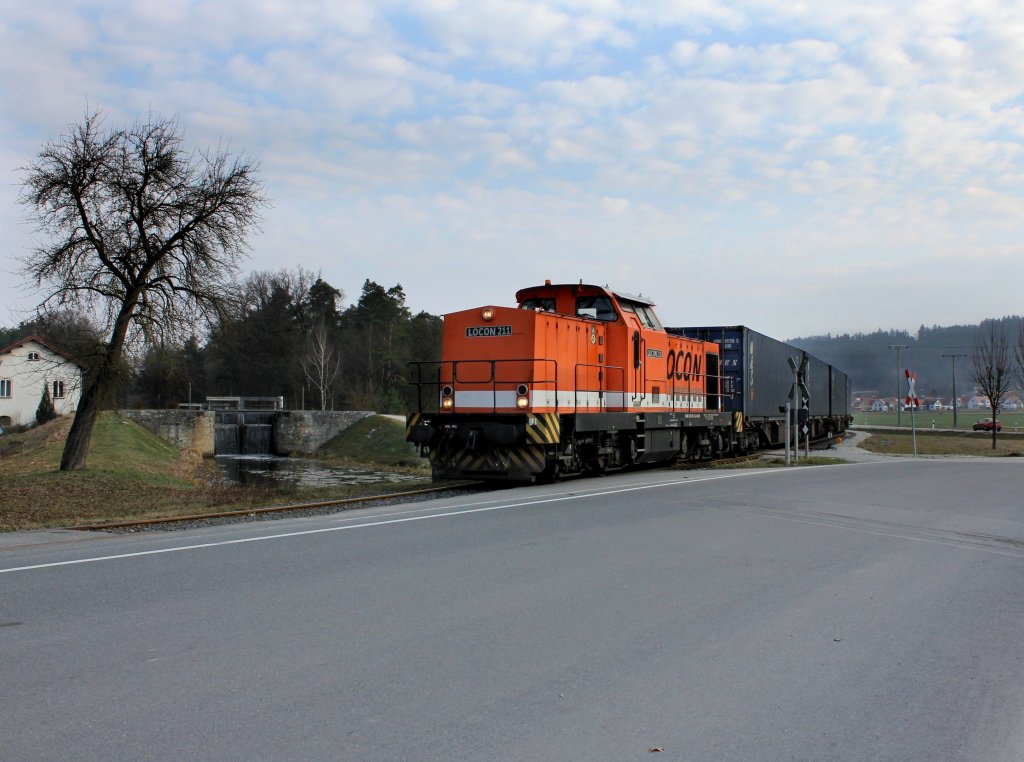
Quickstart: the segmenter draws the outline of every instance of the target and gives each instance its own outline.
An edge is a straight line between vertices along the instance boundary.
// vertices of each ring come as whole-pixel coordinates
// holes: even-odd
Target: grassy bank
[[[4,435],[4,448],[0,452],[0,531],[42,526],[59,526],[118,517],[140,517],[168,512],[180,508],[193,510],[204,501],[194,465],[179,458],[177,450],[135,424],[105,412],[96,423],[86,471],[61,472],[57,469],[71,419],[60,419],[19,434]]]
[[[322,446],[315,455],[316,459],[331,462],[369,464],[384,467],[420,471],[429,477],[429,466],[427,461],[419,456],[416,446],[405,441],[405,423],[384,416],[373,415],[358,422]]]
[[[313,500],[333,499],[427,486],[430,473],[421,460],[410,457],[404,441],[404,426],[395,421],[375,417],[328,444],[324,460],[418,470],[424,481],[314,488],[241,486],[224,483],[216,464],[183,453],[133,422],[108,412],[101,415],[93,435],[86,469],[74,472],[58,471],[61,452],[71,421],[66,417],[24,432],[0,436],[0,531],[85,524],[191,514]]]

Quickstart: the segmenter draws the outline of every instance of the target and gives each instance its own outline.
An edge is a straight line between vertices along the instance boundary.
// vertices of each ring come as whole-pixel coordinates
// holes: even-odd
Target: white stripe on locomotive
[[[704,395],[673,395],[661,395],[656,403],[652,395],[628,398],[623,392],[606,392],[592,391],[560,391],[556,394],[553,390],[532,390],[530,394],[530,408],[554,408],[565,409],[591,409],[596,410],[613,409],[704,410],[707,401]],[[479,408],[501,408],[516,409],[517,394],[513,391],[474,391],[456,390],[454,397],[454,409]]]

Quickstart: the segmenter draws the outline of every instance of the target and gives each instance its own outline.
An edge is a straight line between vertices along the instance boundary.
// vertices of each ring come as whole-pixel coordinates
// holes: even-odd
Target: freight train
[[[408,415],[406,436],[431,463],[434,478],[536,481],[577,474],[607,472],[638,465],[707,460],[783,445],[787,403],[796,382],[801,411],[793,419],[815,439],[839,435],[850,424],[850,381],[844,373],[800,350],[741,326],[664,328],[649,299],[583,283],[553,285],[548,282],[516,292],[517,307],[487,306],[445,314],[440,362],[413,362],[417,409]]]

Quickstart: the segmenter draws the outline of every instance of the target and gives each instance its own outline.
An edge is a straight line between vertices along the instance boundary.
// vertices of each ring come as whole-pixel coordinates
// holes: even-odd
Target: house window
[[[64,385],[63,381],[57,380],[52,382],[52,398],[55,399],[64,398]]]
[[[12,380],[8,379],[0,379],[0,398],[11,398],[12,394]]]
[[[40,356],[38,352],[29,352],[27,356],[28,360],[32,361],[36,361],[40,359]]]

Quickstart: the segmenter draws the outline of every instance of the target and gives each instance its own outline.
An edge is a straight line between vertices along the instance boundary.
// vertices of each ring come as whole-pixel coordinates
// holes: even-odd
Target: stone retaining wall
[[[279,411],[273,414],[273,439],[275,455],[295,455],[312,453],[325,443],[355,423],[374,414],[366,411],[323,412],[319,411]],[[140,424],[145,428],[183,450],[193,449],[206,458],[215,455],[215,413],[210,411],[166,410],[121,410],[120,414]]]
[[[273,441],[276,453],[280,455],[291,455],[312,453],[325,443],[357,422],[371,416],[373,412],[359,411],[322,412],[318,411],[281,411],[275,416]]]
[[[215,444],[214,423],[214,413],[209,411],[157,410],[120,410],[121,415],[134,421],[182,450],[194,450],[205,457],[213,456]]]

